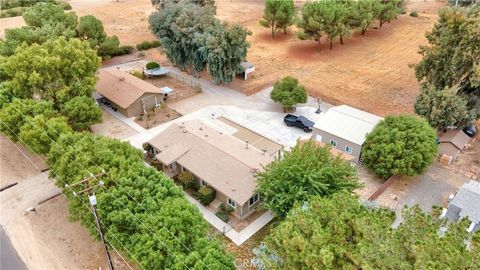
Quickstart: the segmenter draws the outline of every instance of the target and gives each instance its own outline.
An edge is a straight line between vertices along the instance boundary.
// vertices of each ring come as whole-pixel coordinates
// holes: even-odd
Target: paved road
[[[0,269],[5,270],[27,270],[27,268],[23,262],[19,257],[16,251],[12,245],[9,238],[5,233],[2,227],[0,227]]]

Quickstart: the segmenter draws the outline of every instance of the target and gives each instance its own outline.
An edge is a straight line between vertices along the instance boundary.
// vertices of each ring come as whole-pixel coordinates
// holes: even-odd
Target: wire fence
[[[201,84],[197,81],[187,76],[182,75],[177,73],[172,72],[168,72],[167,75],[167,76],[184,83],[195,89],[200,89],[201,91],[202,87]]]

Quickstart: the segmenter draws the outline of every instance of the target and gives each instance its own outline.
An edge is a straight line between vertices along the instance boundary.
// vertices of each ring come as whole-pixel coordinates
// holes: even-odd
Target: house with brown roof
[[[470,139],[463,131],[459,130],[449,130],[441,135],[439,138],[438,154],[441,156],[448,156],[449,160],[449,165],[453,161],[458,159],[459,155],[463,150]]]
[[[234,209],[233,214],[238,218],[243,220],[256,210],[261,203],[261,199],[256,190],[255,174],[261,170],[264,166],[273,161],[273,157],[241,140],[218,131],[197,120],[193,120],[179,124],[173,124],[148,142],[151,147],[151,153],[160,164],[164,172],[173,179],[181,172],[190,172],[200,186],[208,186],[216,190],[216,201],[230,206]]]
[[[115,110],[117,110],[127,117],[131,117],[140,115],[146,113],[146,111],[158,108],[163,101],[164,95],[161,88],[159,88],[147,82],[128,73],[115,68],[107,68],[99,70],[99,79],[95,87],[97,91],[102,97],[106,99],[105,103],[112,107]]]

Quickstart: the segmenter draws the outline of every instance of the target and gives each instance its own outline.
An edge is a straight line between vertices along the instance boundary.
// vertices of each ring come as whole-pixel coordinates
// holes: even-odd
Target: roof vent
[[[232,187],[232,191],[235,191],[237,189],[233,188]]]
[[[183,130],[183,133],[187,133],[187,130]]]
[[[199,127],[199,130],[203,130],[203,127]]]
[[[122,76],[120,77],[119,78],[120,81],[124,81],[125,79],[126,78]]]

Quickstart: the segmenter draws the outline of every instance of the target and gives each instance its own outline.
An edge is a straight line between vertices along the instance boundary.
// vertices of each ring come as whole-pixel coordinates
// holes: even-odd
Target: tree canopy
[[[261,25],[267,28],[270,28],[271,30],[272,37],[275,37],[276,32],[280,29],[283,29],[286,35],[286,29],[293,24],[293,20],[295,15],[295,8],[293,0],[266,0],[265,3],[264,14],[260,22]]]
[[[95,103],[91,97],[83,96],[77,96],[66,102],[62,109],[61,108],[61,113],[68,118],[68,122],[73,129],[79,131],[88,129],[93,124],[101,122],[102,118],[102,112],[98,105]]]
[[[367,168],[382,178],[386,179],[394,175],[401,175],[412,176],[421,173],[433,162],[437,152],[436,133],[425,120],[411,115],[399,115],[397,116],[388,116],[377,125],[370,134],[368,134],[362,148],[362,157]]]
[[[105,228],[105,238],[118,249],[127,249],[134,258],[146,269],[234,269],[233,260],[223,249],[217,240],[207,238],[207,226],[197,208],[186,200],[180,188],[154,168],[145,167],[141,152],[125,142],[85,133],[65,134],[53,145],[47,157],[47,162],[59,187],[64,188],[65,182],[70,184],[78,181],[91,172],[97,173],[104,169],[108,174],[101,179],[105,184],[95,190],[98,202],[97,209]],[[74,197],[70,192],[66,192],[70,202],[70,212],[73,219],[78,220],[89,229],[92,234],[97,234],[88,206],[88,198],[81,196]]]
[[[297,22],[297,26],[302,30],[298,34],[301,39],[314,39],[319,47],[321,38],[324,35],[328,37],[331,49],[333,45],[333,40],[340,38],[341,45],[343,43],[343,37],[354,30],[360,29],[362,36],[376,19],[380,22],[380,27],[386,22],[395,19],[400,10],[401,0],[362,0],[358,1],[346,0],[342,1],[330,0],[318,0],[307,2],[303,5],[300,18]]]
[[[30,116],[26,121],[20,128],[18,135],[20,140],[28,146],[32,150],[36,153],[43,154],[47,154],[49,151],[52,144],[59,138],[61,134],[71,133],[73,131],[68,124],[66,117],[59,117],[47,118],[42,113],[32,118]]]
[[[23,98],[28,98],[39,97],[44,100],[53,101],[55,108],[61,108],[64,103],[77,96],[91,96],[96,80],[96,72],[100,64],[100,60],[95,51],[91,49],[88,43],[75,39],[66,40],[62,37],[57,39],[48,41],[41,45],[35,44],[29,46],[24,44],[16,50],[15,54],[6,58],[0,65],[3,72],[7,79],[2,83],[5,88],[16,97]]]
[[[328,196],[341,191],[352,191],[362,186],[359,182],[356,169],[347,162],[339,157],[334,157],[330,152],[328,147],[321,147],[317,145],[312,141],[308,141],[304,143],[299,143],[289,152],[284,153],[284,157],[269,164],[256,176],[257,184],[257,188],[264,201],[264,206],[278,216],[284,217],[296,202],[302,202],[306,201],[313,195]]]
[[[163,50],[170,61],[181,69],[185,69],[190,73],[196,74],[207,69],[214,83],[229,83],[240,70],[240,65],[245,59],[249,45],[245,37],[251,33],[242,27],[237,25],[231,26],[227,24],[219,22],[215,17],[215,9],[210,5],[206,5],[202,6],[187,2],[181,2],[177,4],[166,3],[163,8],[149,16],[150,29],[159,39]]]
[[[29,45],[36,44],[40,45],[51,39],[62,37],[69,39],[77,37],[82,40],[88,40],[91,48],[97,50],[99,55],[105,58],[123,53],[119,44],[118,38],[115,36],[108,37],[104,31],[102,22],[98,19],[91,15],[84,16],[77,20],[77,15],[73,12],[64,12],[62,7],[53,3],[44,3],[40,2],[30,7],[22,14],[26,24],[25,27],[8,29],[5,32],[5,36],[4,40],[0,40],[0,55],[8,56],[15,53],[15,49],[25,42]]]
[[[447,224],[445,220],[438,218],[440,211],[435,211],[431,214],[425,213],[417,206],[405,209],[403,213],[403,221],[397,229],[392,229],[391,225],[395,219],[394,213],[389,210],[362,204],[356,197],[346,193],[337,193],[328,198],[314,197],[306,203],[298,203],[287,216],[265,239],[265,246],[260,247],[258,259],[270,269],[395,269],[402,270],[425,269],[474,269],[480,260],[478,256],[480,231],[472,236],[467,232],[468,220]],[[470,239],[470,250],[464,243]]]
[[[3,122],[0,126],[0,131],[12,140],[17,141],[18,140],[17,135],[20,131],[20,127],[22,127],[27,121],[27,117],[34,117],[38,115],[43,114],[45,117],[50,118],[58,115],[54,108],[52,102],[42,101],[38,101],[31,99],[18,99],[14,98],[11,102],[4,105],[2,109],[0,109],[0,120]]]
[[[463,95],[457,95],[456,89],[452,89],[438,90],[431,86],[424,86],[418,96],[414,107],[417,114],[424,117],[429,122],[431,126],[440,130],[444,130],[449,126],[456,126],[462,128],[471,122],[475,119],[475,113],[467,107],[468,99]]]
[[[286,110],[287,109],[293,108],[299,103],[306,103],[308,96],[306,91],[304,87],[300,85],[297,79],[290,76],[288,76],[275,83],[272,90],[270,94],[271,99],[276,102],[280,102]]]
[[[419,53],[423,56],[422,60],[415,66],[415,72],[418,80],[425,83],[426,87],[431,89],[430,92],[435,91],[443,92],[446,89],[455,89],[455,92],[461,97],[456,99],[460,103],[454,107],[462,107],[463,99],[467,98],[467,110],[473,120],[480,118],[480,45],[480,35],[478,35],[480,27],[480,3],[476,3],[471,6],[466,8],[452,7],[441,10],[438,22],[434,26],[431,32],[426,34],[428,44],[420,47]],[[416,111],[430,111],[431,105],[425,104],[424,92],[423,91],[417,100]],[[435,95],[438,102],[451,104],[453,98],[448,95],[440,93]],[[449,117],[450,108],[444,106],[437,114]],[[420,114],[430,120],[436,118],[425,114]],[[437,121],[433,121],[431,126],[438,126]],[[450,119],[445,119],[443,123]]]

